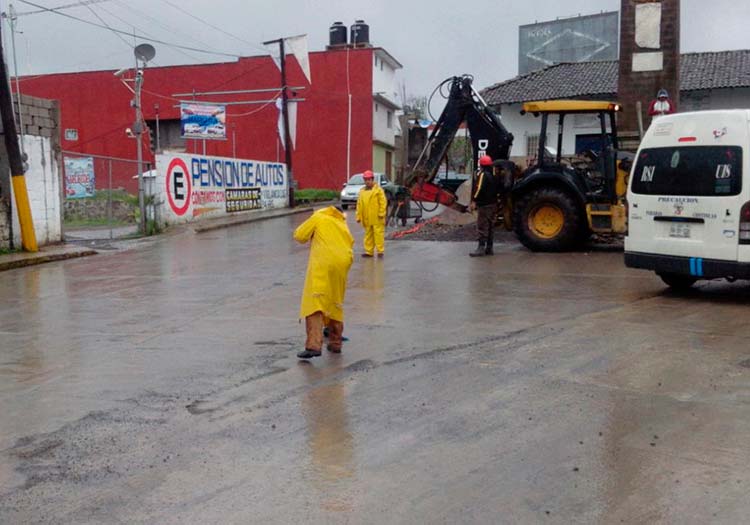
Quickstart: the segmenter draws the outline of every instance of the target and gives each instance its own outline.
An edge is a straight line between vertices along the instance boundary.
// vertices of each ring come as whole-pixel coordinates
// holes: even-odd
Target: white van
[[[700,279],[750,279],[750,110],[722,110],[683,113],[659,117],[649,128],[640,146],[631,172],[627,197],[629,217],[629,230],[625,242],[625,264],[629,267],[651,270],[657,273],[668,286],[687,289]]]

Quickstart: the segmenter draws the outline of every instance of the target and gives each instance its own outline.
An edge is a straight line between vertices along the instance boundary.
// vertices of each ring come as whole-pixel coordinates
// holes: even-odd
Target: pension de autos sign
[[[163,154],[156,157],[157,177],[155,188],[157,195],[161,195],[161,217],[168,223],[185,222],[200,216],[222,216],[237,212],[286,207],[288,199],[288,182],[286,165],[282,163],[186,154]]]

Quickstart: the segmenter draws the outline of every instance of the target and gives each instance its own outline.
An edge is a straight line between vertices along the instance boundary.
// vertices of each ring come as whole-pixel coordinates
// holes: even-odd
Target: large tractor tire
[[[520,198],[514,209],[514,230],[521,243],[532,251],[547,252],[558,252],[571,250],[579,245],[583,236],[582,232],[587,229],[584,218],[576,202],[572,196],[563,190],[555,188],[540,188],[532,191]]]

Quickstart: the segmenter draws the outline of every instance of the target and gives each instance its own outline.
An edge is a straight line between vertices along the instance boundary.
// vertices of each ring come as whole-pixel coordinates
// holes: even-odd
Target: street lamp
[[[136,60],[135,97],[133,104],[135,109],[135,121],[133,128],[137,141],[138,194],[139,198],[140,220],[140,229],[142,234],[147,235],[143,177],[142,138],[144,129],[141,102],[141,92],[143,81],[143,72],[147,63],[155,57],[156,52],[154,47],[149,44],[140,44],[133,49]]]

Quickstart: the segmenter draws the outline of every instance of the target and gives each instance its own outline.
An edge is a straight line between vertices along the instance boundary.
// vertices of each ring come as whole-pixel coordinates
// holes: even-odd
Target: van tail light
[[[750,202],[747,202],[742,206],[740,214],[739,235],[739,244],[750,244]]]

